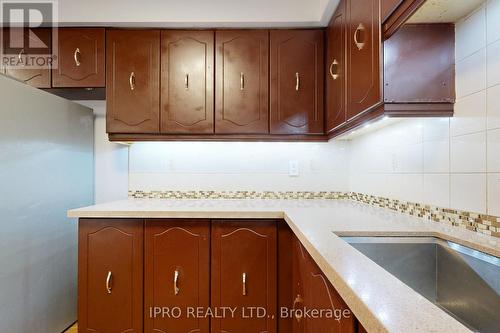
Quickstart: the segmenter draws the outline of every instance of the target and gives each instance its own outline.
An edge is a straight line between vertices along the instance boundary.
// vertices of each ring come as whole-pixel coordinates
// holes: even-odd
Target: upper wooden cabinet
[[[78,275],[78,324],[79,332],[124,332],[139,333],[143,332],[143,225],[142,220],[94,219],[84,219],[79,222],[78,260],[79,264]]]
[[[385,115],[396,117],[411,117],[420,116],[433,117],[452,116],[455,98],[454,65],[454,34],[452,25],[444,24],[410,24],[400,25],[390,38],[383,41],[381,27],[380,0],[346,0],[341,2],[330,23],[327,36],[327,65],[325,69],[327,80],[326,88],[327,94],[327,122],[326,131],[330,138],[337,136]],[[390,16],[397,15],[402,7],[408,10],[419,5],[417,0],[410,1],[403,0]],[[388,13],[389,0],[383,3],[387,8],[383,10]],[[341,61],[346,54],[347,66]],[[345,16],[345,24],[341,23]],[[345,26],[345,34],[341,28]],[[347,96],[344,104],[343,97]]]
[[[53,69],[52,74],[52,87],[105,87],[105,28],[60,28],[58,31],[57,47],[53,47],[56,52],[54,54],[57,58],[57,68]]]
[[[145,230],[145,309],[162,306],[167,306],[172,309],[178,307],[182,309],[184,313],[178,318],[166,316],[145,316],[145,332],[190,332],[209,333],[209,317],[198,318],[186,315],[187,307],[196,308],[200,307],[205,309],[209,307],[210,273],[210,220],[147,220]]]
[[[160,123],[159,119],[160,67],[160,30],[107,30],[106,51],[107,56],[106,67],[107,129],[107,133],[159,133]]]
[[[269,133],[269,93],[268,89],[269,83],[268,65],[269,53],[269,32],[265,30],[222,30],[216,32],[216,71],[215,132],[226,134],[264,134]]]
[[[51,43],[52,37],[52,32],[50,28],[36,28],[32,29],[14,28],[5,28],[3,31],[2,50],[2,54],[9,59],[10,66],[5,66],[2,70],[4,74],[37,88],[51,88],[51,81],[50,58],[52,47]]]
[[[326,87],[325,91],[326,95],[326,132],[329,132],[346,121],[347,114],[346,99],[346,76],[347,72],[346,49],[346,23],[345,0],[341,0],[333,16],[327,29],[327,56],[325,64],[326,78]]]
[[[270,42],[271,48],[270,52],[271,92],[270,102],[271,124],[271,134],[320,134],[324,132],[323,88],[324,80],[323,72],[324,60],[324,32],[320,30],[273,30],[270,34]]]
[[[215,333],[234,332],[262,332],[275,333],[277,328],[276,310],[277,296],[277,229],[275,221],[234,221],[213,221],[212,240],[212,273],[211,305],[213,309],[224,307],[236,307],[237,311],[233,317],[229,315],[222,318],[213,318],[211,324],[211,332]],[[267,310],[266,316],[262,318],[248,312],[250,307],[261,307]]]
[[[214,31],[193,31],[163,30],[161,36],[161,133],[168,133],[199,134],[214,133]]]
[[[380,0],[347,0],[348,7],[347,10],[349,19],[347,24],[348,54],[348,76],[347,81],[348,85],[347,114],[347,118],[350,119],[358,115],[382,101],[382,79],[381,70],[382,58],[380,6]]]

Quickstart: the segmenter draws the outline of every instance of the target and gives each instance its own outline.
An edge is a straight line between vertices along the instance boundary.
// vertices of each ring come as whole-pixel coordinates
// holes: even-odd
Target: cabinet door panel
[[[9,62],[13,66],[5,66],[3,69],[4,74],[37,88],[51,88],[51,77],[50,62],[49,58],[52,50],[51,46],[52,32],[50,28],[37,28],[33,29],[11,28],[7,28],[3,31],[2,52],[9,60]],[[38,62],[43,66],[37,66]]]
[[[216,119],[215,129],[216,133],[233,133],[237,134],[248,133],[263,134],[269,132],[268,84],[268,30],[229,30],[216,32]]]
[[[58,64],[57,69],[53,69],[52,78],[53,87],[105,87],[105,28],[60,28],[58,31],[58,41],[57,54]]]
[[[93,333],[97,332],[102,333],[142,332],[143,304],[142,296],[143,256],[143,222],[136,220],[99,220],[81,219],[79,223],[79,245],[78,320],[79,332]]]
[[[188,133],[192,134],[207,133],[213,133],[214,129],[213,97],[214,73],[214,35],[213,31],[185,31],[167,30],[162,32],[162,76],[161,81],[162,117],[162,124],[161,129],[162,133]]]
[[[234,317],[228,315],[223,318],[213,318],[211,327],[213,333],[245,333],[276,332],[276,305],[277,299],[276,278],[277,274],[276,241],[276,221],[259,221],[255,222],[241,221],[217,221],[213,223],[212,238],[212,278],[211,301],[212,307],[237,307]],[[261,307],[266,309],[268,317],[260,318],[250,314],[250,307]]]
[[[345,10],[345,1],[342,0],[332,18],[327,31],[327,59],[325,68],[326,70],[326,130],[328,132],[346,122],[346,47],[346,33]]]
[[[139,133],[150,134],[159,132],[159,83],[160,69],[159,65],[160,59],[160,32],[155,30],[107,30],[107,80],[107,133]]]
[[[210,248],[210,221],[206,220],[199,221],[179,220],[146,220],[145,249],[145,332],[160,332],[183,333],[194,332],[209,333],[209,318],[195,318],[187,315],[186,308],[191,307],[199,307],[208,308],[209,301],[210,268],[209,264]],[[180,318],[170,318],[166,316],[158,316],[152,319],[148,310],[153,307],[179,307],[183,311]]]
[[[348,120],[381,102],[382,98],[381,81],[382,80],[381,71],[382,66],[381,47],[380,0],[349,0],[348,5],[349,20],[347,37],[349,48],[349,75],[348,82],[349,86],[348,93]]]
[[[324,36],[322,30],[273,30],[271,36],[271,134],[323,134],[323,90]]]
[[[296,295],[300,295],[300,302],[295,303],[299,306],[308,309],[313,309],[324,310],[329,309],[342,311],[348,309],[346,304],[327,279],[309,254],[305,249],[297,238],[295,238],[294,254],[294,272],[293,276]],[[329,333],[333,332],[346,333],[355,333],[355,318],[353,314],[348,317],[343,317],[339,320],[325,316],[321,316],[318,318],[307,317],[300,320],[295,320],[294,329],[294,333]]]

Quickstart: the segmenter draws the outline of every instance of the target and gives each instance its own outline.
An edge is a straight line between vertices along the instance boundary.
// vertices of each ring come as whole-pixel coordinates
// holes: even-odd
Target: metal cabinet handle
[[[360,23],[354,33],[353,39],[354,37],[354,42],[356,45],[358,49],[358,50],[362,50],[364,48],[365,44],[365,42],[359,42],[358,39],[358,33],[365,30],[364,24]]]
[[[23,48],[19,53],[18,56],[19,63],[21,63],[23,67],[25,64],[22,59],[22,55],[25,53]]]
[[[296,82],[295,89],[297,91],[299,91],[300,87],[300,76],[298,72],[295,73],[296,78]]]
[[[242,295],[245,296],[247,295],[247,291],[246,282],[247,278],[246,273],[243,273],[242,276]]]
[[[245,82],[245,78],[244,73],[240,73],[240,90],[244,90]]]
[[[78,68],[81,64],[80,59],[81,58],[81,54],[79,48],[76,48],[74,52],[74,58],[75,64]]]
[[[112,290],[112,272],[110,271],[109,270],[107,275],[106,282],[106,289],[108,294],[111,294]]]
[[[338,61],[335,59],[334,59],[330,66],[329,71],[330,74],[333,79],[334,80],[338,79],[339,75],[337,72]],[[335,67],[335,74],[334,71],[334,65]]]
[[[179,294],[180,288],[178,286],[179,271],[177,270],[175,270],[174,275],[174,294],[177,295]]]
[[[185,79],[184,81],[185,85],[185,89],[188,90],[189,88],[189,74],[185,74]]]
[[[135,89],[135,84],[136,86],[135,79],[135,73],[133,72],[131,72],[129,78],[130,89],[133,90]]]
[[[294,300],[292,308],[294,311],[296,308],[297,304],[302,303],[303,303],[303,299],[301,295],[299,294],[297,294],[296,298]],[[302,314],[299,315],[295,314],[295,315],[297,322],[300,322],[302,318]],[[295,311],[294,313],[296,313]]]

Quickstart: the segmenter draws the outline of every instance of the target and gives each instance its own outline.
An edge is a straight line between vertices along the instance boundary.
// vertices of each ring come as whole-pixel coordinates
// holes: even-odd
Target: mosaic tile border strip
[[[411,202],[381,197],[353,192],[321,191],[317,192],[311,191],[149,191],[131,190],[128,197],[135,198],[160,199],[173,199],[177,200],[188,199],[232,199],[287,200],[332,200],[347,199],[379,207],[384,208],[436,222],[443,223],[500,238],[500,217],[493,216],[458,210]]]

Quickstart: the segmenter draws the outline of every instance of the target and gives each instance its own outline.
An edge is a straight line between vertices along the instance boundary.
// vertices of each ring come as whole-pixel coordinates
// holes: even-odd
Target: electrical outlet
[[[289,163],[289,176],[292,177],[298,177],[299,175],[299,162],[296,160],[290,160]]]

